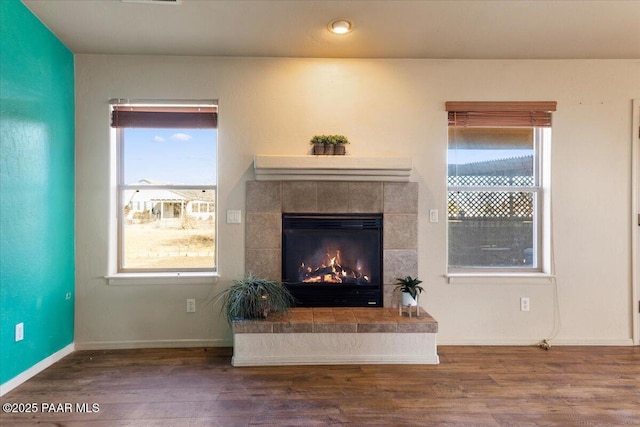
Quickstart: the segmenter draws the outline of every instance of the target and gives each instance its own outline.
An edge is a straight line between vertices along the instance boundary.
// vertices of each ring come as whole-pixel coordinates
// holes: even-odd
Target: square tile
[[[246,215],[246,245],[247,249],[277,249],[281,248],[282,234],[282,218],[280,214],[270,213],[250,213]]]
[[[281,212],[282,200],[282,185],[280,181],[246,181],[246,213],[262,213],[271,212],[276,213]]]
[[[314,333],[357,333],[357,323],[344,323],[328,322],[326,323],[313,323]]]
[[[349,182],[349,212],[354,213],[379,213],[383,212],[383,184],[380,182]]]
[[[396,278],[403,277],[408,275],[414,277],[418,276],[418,261],[417,250],[393,249],[384,250],[383,259],[383,276],[384,274],[383,283],[388,284],[395,284]]]
[[[418,183],[414,182],[404,183],[384,182],[384,213],[418,214]]]
[[[423,323],[419,322],[415,323],[409,323],[399,322],[397,326],[397,333],[437,333],[437,324],[429,323]]]
[[[313,333],[313,323],[295,323],[279,322],[274,323],[273,332],[276,333]]]
[[[345,323],[351,323],[356,324],[356,318],[351,308],[333,308],[333,314],[336,322]]]
[[[396,322],[395,314],[387,309],[383,308],[354,308],[354,315],[358,323],[374,322],[380,322],[378,323],[387,322]]]
[[[313,323],[334,323],[335,319],[332,308],[313,308]]]
[[[384,214],[384,232],[383,243],[385,249],[417,249],[418,219],[416,214]]]
[[[289,321],[292,322],[300,322],[313,323],[313,308],[293,308],[288,311]]]
[[[294,181],[288,182],[286,181],[282,183],[282,212],[299,213],[310,213],[318,211],[317,194],[317,186],[316,182],[304,181],[298,182]]]
[[[257,277],[278,281],[282,279],[281,266],[281,253],[280,249],[247,249],[245,259],[245,273],[251,273]]]
[[[232,324],[232,328],[234,333],[273,333],[273,322],[268,321],[264,320],[245,320],[243,321],[234,321]]]
[[[395,322],[383,323],[379,323],[358,323],[357,330],[358,333],[390,333],[397,332],[397,323]]]
[[[349,213],[349,184],[345,182],[327,181],[317,183],[317,198],[318,212],[323,213]]]

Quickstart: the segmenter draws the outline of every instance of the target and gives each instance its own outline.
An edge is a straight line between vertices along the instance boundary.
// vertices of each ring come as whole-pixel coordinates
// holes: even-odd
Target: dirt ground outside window
[[[184,228],[184,223],[180,221],[163,220],[142,224],[127,224],[125,228],[125,246],[124,250],[125,260],[125,268],[130,269],[147,268],[151,269],[164,268],[170,269],[177,268],[215,268],[215,225],[214,221],[200,220],[192,221],[188,228]]]

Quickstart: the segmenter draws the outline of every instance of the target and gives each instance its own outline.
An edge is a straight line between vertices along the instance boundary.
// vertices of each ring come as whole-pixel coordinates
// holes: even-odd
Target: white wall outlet
[[[520,310],[523,311],[529,311],[530,309],[530,302],[528,297],[521,297],[520,300]]]
[[[18,342],[23,340],[24,338],[24,322],[23,324],[22,322],[15,325],[15,342]]]
[[[193,313],[196,312],[196,300],[194,299],[187,299],[186,311],[189,313]]]
[[[439,221],[439,214],[438,209],[430,209],[429,212],[429,221],[432,223],[438,223]]]
[[[227,210],[227,223],[232,224],[240,224],[242,220],[241,219],[241,210]]]

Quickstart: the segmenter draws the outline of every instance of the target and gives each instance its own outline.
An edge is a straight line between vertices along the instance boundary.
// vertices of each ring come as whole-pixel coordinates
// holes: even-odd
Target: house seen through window
[[[118,270],[122,272],[186,271],[216,271],[217,120],[217,106],[214,102],[193,104],[162,104],[141,103],[113,103],[112,125],[116,130],[118,164],[117,177],[118,243]]]
[[[545,200],[549,182],[543,182],[549,166],[547,157],[542,154],[548,150],[551,137],[551,109],[555,110],[555,103],[446,103],[449,113],[448,154],[448,272],[542,271],[544,267],[543,257],[545,240]]]

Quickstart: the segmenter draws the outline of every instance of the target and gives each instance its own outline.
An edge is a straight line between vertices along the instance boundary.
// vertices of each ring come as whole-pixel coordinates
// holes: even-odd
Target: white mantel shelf
[[[316,180],[339,181],[392,181],[409,182],[412,166],[412,159],[408,157],[388,157],[382,156],[368,157],[344,155],[326,156],[320,155],[316,156],[312,155],[299,156],[287,155],[255,155],[254,160],[255,179],[259,181],[272,180]]]

